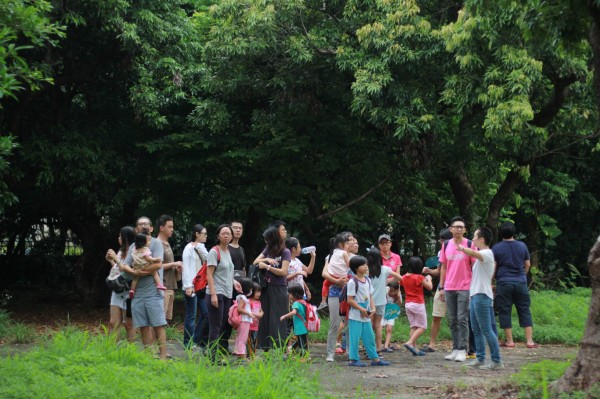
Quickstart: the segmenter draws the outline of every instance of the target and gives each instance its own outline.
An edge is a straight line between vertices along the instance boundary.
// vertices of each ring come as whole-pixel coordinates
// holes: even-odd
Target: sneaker
[[[334,356],[332,355],[328,355],[326,358],[326,362],[334,362]]]
[[[363,362],[359,360],[354,360],[356,361],[350,361],[348,364],[349,366],[354,367],[366,367],[367,365]]]
[[[480,367],[480,369],[485,370],[493,370],[500,369],[504,368],[504,364],[501,362],[495,362],[493,361],[488,364],[486,364]]]
[[[467,353],[467,354],[466,358],[469,359],[476,359],[476,354],[474,353]]]
[[[457,350],[453,350],[450,355],[445,356],[445,360],[449,360],[450,361],[455,360],[456,357],[459,351]]]
[[[390,364],[390,362],[384,361],[384,360],[380,358],[379,360],[375,361],[371,361],[371,366],[389,366]]]
[[[485,362],[481,361],[480,362],[477,358],[466,363],[466,366],[471,367],[478,368],[485,365]]]
[[[454,361],[458,362],[462,362],[466,361],[466,356],[467,354],[465,350],[459,350],[457,354],[454,359]]]
[[[328,304],[325,302],[323,302],[318,306],[317,311],[320,311],[328,307]]]

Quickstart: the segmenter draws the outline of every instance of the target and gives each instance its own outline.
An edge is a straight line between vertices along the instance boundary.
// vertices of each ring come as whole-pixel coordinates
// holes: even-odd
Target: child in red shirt
[[[425,356],[423,351],[416,349],[416,340],[427,330],[427,317],[424,298],[424,288],[430,290],[432,289],[431,275],[424,276],[421,274],[423,269],[423,261],[418,257],[411,257],[407,262],[408,273],[404,275],[400,283],[404,288],[406,297],[405,304],[405,309],[410,325],[410,339],[403,345],[415,356]]]

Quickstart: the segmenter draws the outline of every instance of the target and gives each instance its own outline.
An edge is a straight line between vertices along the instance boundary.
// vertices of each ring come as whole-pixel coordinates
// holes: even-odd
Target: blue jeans
[[[202,347],[206,346],[206,342],[208,337],[208,313],[205,301],[198,296],[190,297],[184,295],[185,311],[183,345],[188,347],[190,340]],[[196,317],[199,312],[199,316],[196,322]]]
[[[490,310],[493,306],[493,300],[483,293],[472,295],[470,302],[470,322],[475,338],[477,359],[482,362],[485,360],[485,342],[489,346],[492,361],[499,363],[501,360],[497,336],[492,330],[490,316]]]
[[[469,325],[469,349],[468,353],[475,353],[476,351],[476,345],[472,327],[471,322]],[[498,336],[498,332],[496,324],[495,315],[493,305],[490,309],[490,316],[491,326],[492,330],[496,336]]]

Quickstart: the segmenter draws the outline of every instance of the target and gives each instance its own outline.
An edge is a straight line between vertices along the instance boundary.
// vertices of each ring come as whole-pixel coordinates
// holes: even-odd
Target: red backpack
[[[200,258],[203,262],[201,267],[197,274],[193,280],[194,288],[194,292],[197,293],[205,289],[207,285],[207,262],[200,253],[194,248]],[[217,253],[217,264],[220,263],[221,257],[220,251],[218,247],[219,246],[215,246],[211,249],[215,249]]]
[[[320,319],[317,312],[317,308],[313,305],[310,304],[303,300],[299,300],[297,301],[305,306],[306,314],[306,321],[299,313],[298,316],[302,321],[306,327],[309,332],[318,332],[320,329]]]
[[[241,315],[238,310],[238,303],[236,299],[230,308],[228,314],[228,322],[232,327],[235,330],[237,330],[241,324]]]

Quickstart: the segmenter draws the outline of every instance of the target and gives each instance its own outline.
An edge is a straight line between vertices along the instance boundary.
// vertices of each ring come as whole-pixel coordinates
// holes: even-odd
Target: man
[[[238,279],[246,276],[246,261],[244,248],[240,246],[239,241],[243,233],[243,226],[242,222],[237,221],[233,221],[230,223],[233,233],[233,237],[232,242],[227,246],[234,266],[234,278]],[[231,336],[233,328],[229,323],[226,323],[224,327],[223,336],[224,341],[228,341]],[[232,295],[234,301],[238,294],[234,288]]]
[[[387,266],[391,268],[393,272],[399,273],[400,268],[403,264],[399,255],[391,251],[392,241],[389,234],[381,234],[378,239],[378,245],[382,258],[382,265]],[[389,281],[393,280],[392,277]]]
[[[469,341],[469,291],[472,275],[472,265],[475,260],[458,249],[459,245],[470,248],[468,240],[463,236],[466,232],[466,226],[463,218],[458,216],[451,219],[450,228],[453,238],[443,245],[440,255],[441,268],[440,273],[440,282],[438,286],[441,300],[446,302],[448,319],[452,336],[453,344],[452,353],[444,358],[453,361],[462,362],[466,360]]]
[[[441,290],[436,290],[433,301],[432,317],[432,321],[430,335],[430,343],[425,345],[420,349],[424,352],[434,352],[437,345],[437,339],[441,326],[441,322],[446,314],[446,303],[440,300]],[[449,229],[445,228],[440,231],[438,241],[441,247],[443,247],[444,242],[453,238],[453,236]],[[440,269],[439,265],[434,270],[424,266],[423,273],[438,277],[440,276]],[[441,253],[441,248],[438,254],[438,260]]]
[[[140,277],[137,287],[135,297],[132,301],[131,306],[134,327],[140,329],[143,344],[147,347],[152,345],[155,340],[158,342],[161,360],[167,359],[166,342],[166,322],[164,308],[164,301],[162,291],[157,289],[152,276],[153,272],[157,270],[162,279],[163,272],[162,269],[162,263],[156,263],[147,267],[145,271],[140,270],[136,270],[131,267],[133,261],[132,257],[133,245],[128,252],[126,259],[121,263],[112,249],[107,252],[107,259],[119,264],[119,269],[131,275]],[[153,257],[163,258],[163,247],[158,239],[152,238],[150,248]],[[140,233],[145,228],[152,232],[153,228],[149,218],[144,216],[139,218],[136,224],[136,232]]]
[[[512,222],[505,222],[500,226],[499,233],[502,240],[492,247],[496,265],[496,299],[500,325],[505,330],[506,341],[501,346],[511,348],[515,347],[512,334],[511,311],[514,303],[519,319],[520,326],[524,328],[527,348],[536,348],[540,346],[534,342],[532,338],[533,323],[530,308],[530,297],[527,284],[527,274],[530,268],[530,256],[527,246],[522,242],[514,239],[515,227]]]
[[[173,218],[168,215],[162,215],[157,219],[157,224],[159,228],[159,232],[157,238],[162,245],[164,254],[163,259],[163,283],[167,289],[164,293],[164,306],[167,323],[172,322],[175,290],[178,288],[177,281],[181,279],[182,261],[175,262],[173,252],[168,240],[172,237],[174,228]]]

